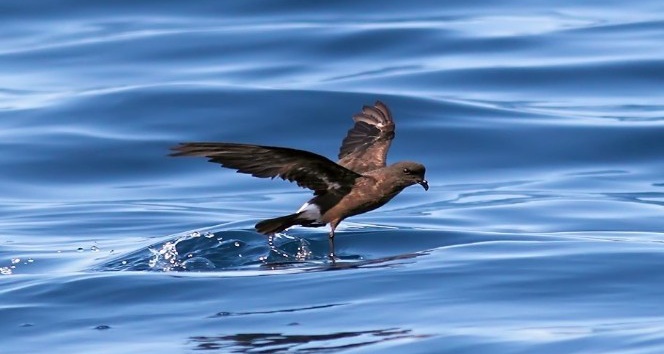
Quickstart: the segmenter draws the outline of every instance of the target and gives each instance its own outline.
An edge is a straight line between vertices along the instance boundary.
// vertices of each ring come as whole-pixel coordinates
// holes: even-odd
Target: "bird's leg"
[[[331,222],[330,225],[331,230],[329,236],[329,252],[328,256],[333,263],[335,262],[335,253],[334,236],[334,232],[338,222]]]

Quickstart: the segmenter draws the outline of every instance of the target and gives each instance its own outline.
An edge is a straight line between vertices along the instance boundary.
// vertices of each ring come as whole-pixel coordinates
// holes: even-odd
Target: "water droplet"
[[[79,247],[78,249],[77,247],[77,252],[82,252],[85,250],[81,247]]]
[[[8,267],[0,267],[0,274],[3,275],[10,275],[12,274],[12,270]]]
[[[124,259],[121,263],[124,265],[126,265],[128,262],[125,260]]]
[[[33,263],[34,261],[34,259],[30,258],[28,258],[27,261],[29,263]]]
[[[90,249],[90,250],[94,252],[98,252],[99,250],[99,248],[98,247],[93,245]]]
[[[93,329],[100,330],[107,330],[111,328],[110,326],[106,325],[101,325],[97,326]]]
[[[214,233],[208,232],[203,235],[207,238],[213,238],[215,237]]]
[[[11,261],[12,264],[16,264],[20,263],[21,259],[19,258],[12,258]]]
[[[31,323],[23,323],[19,325],[19,327],[23,327],[24,328],[28,327],[32,327],[35,325]]]
[[[227,317],[232,315],[232,313],[230,312],[223,311],[221,312],[217,312],[219,313],[215,314],[215,317]]]
[[[240,243],[237,241],[233,244],[237,247],[240,247]]]

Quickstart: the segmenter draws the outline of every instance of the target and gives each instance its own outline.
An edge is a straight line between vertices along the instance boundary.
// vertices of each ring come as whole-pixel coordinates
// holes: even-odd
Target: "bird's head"
[[[415,184],[420,184],[426,191],[429,188],[428,183],[425,178],[425,173],[426,171],[425,166],[419,163],[408,161],[398,162],[390,166],[390,169],[392,169],[396,175],[398,181],[405,187]]]

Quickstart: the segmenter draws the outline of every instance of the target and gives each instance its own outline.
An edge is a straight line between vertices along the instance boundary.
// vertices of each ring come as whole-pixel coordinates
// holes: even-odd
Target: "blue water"
[[[106,2],[77,0],[45,1],[8,0],[0,4],[0,347],[0,353],[486,353],[664,353],[664,3],[660,1],[496,1],[318,2],[290,1]],[[340,262],[328,262],[326,229],[290,229],[272,244],[252,230],[255,221],[292,212],[310,197],[310,193],[286,182],[255,179],[194,158],[168,158],[169,147],[184,141],[230,141],[301,148],[335,158],[341,141],[360,107],[379,99],[390,105],[398,126],[389,161],[412,159],[426,164],[430,190],[412,186],[383,208],[349,219],[341,225],[336,241]]]

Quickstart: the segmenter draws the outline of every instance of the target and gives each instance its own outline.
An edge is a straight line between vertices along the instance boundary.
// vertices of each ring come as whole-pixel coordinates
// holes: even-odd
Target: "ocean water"
[[[67,0],[45,1],[7,0],[0,8],[0,353],[663,353],[664,347],[664,2],[658,1],[481,1],[336,2],[270,1],[126,2]],[[168,158],[169,148],[182,141],[225,141],[294,147],[334,158],[356,111],[376,100],[387,102],[396,118],[397,132],[388,160],[416,160],[426,164],[430,190],[412,186],[381,209],[346,220],[337,232],[338,263],[327,261],[327,229],[293,228],[269,241],[252,230],[254,222],[294,211],[311,193],[287,182],[251,178],[195,158]]]

